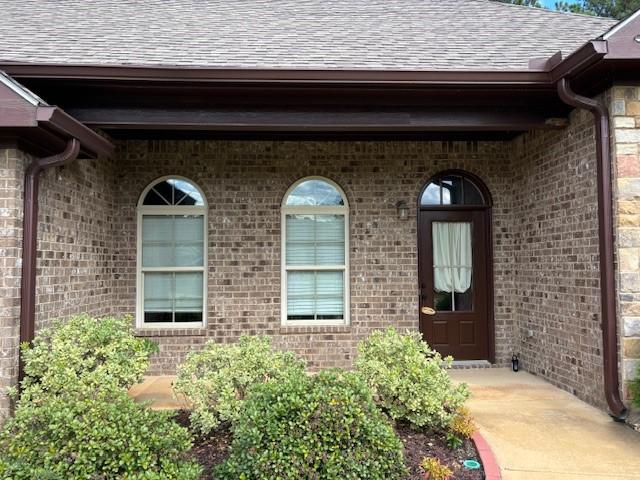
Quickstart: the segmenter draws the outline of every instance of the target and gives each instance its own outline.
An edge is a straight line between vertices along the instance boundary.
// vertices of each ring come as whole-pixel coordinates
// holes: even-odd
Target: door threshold
[[[451,368],[456,369],[472,369],[491,368],[492,364],[487,360],[453,360]]]

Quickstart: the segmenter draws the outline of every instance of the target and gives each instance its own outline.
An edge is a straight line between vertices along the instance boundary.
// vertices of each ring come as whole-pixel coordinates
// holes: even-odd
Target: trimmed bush
[[[94,319],[87,316],[80,316],[41,332],[30,347],[23,347],[26,377],[14,417],[9,419],[0,433],[0,478],[19,480],[35,479],[44,480],[92,479],[167,480],[177,479],[196,480],[202,471],[199,466],[183,459],[191,445],[189,432],[171,420],[170,414],[152,411],[142,404],[136,404],[127,394],[127,387],[140,380],[149,363],[149,355],[154,349],[152,343],[134,338],[129,319]]]
[[[185,363],[178,368],[178,374],[174,386],[174,391],[184,394],[192,405],[191,425],[203,433],[207,433],[219,426],[221,422],[233,422],[238,419],[241,407],[248,390],[251,386],[294,373],[302,373],[306,365],[291,352],[281,352],[272,350],[269,337],[242,336],[237,344],[224,345],[208,342],[202,351],[189,353]]]
[[[99,389],[77,384],[70,385],[67,392],[29,401],[20,402],[13,418],[9,419],[0,435],[0,477],[17,480],[46,479],[57,480],[96,479],[167,480],[198,480],[201,470],[199,466],[183,459],[184,454],[191,446],[190,433],[172,421],[169,413],[152,411],[130,399],[125,390]]]
[[[218,470],[216,478],[255,480],[290,479],[354,480],[379,479],[394,480],[404,478],[407,474],[403,462],[403,446],[388,422],[374,404],[370,390],[356,374],[337,371],[326,371],[314,376],[296,374],[253,387],[244,404],[242,415],[236,422],[230,457]]]
[[[30,386],[38,385],[46,393],[57,393],[65,390],[68,384],[76,381],[97,386],[103,386],[104,382],[109,382],[114,387],[127,388],[140,381],[149,364],[149,355],[157,350],[157,346],[146,339],[139,339],[134,336],[131,317],[120,318],[110,317],[98,319],[85,315],[72,317],[68,322],[55,322],[53,326],[38,333],[31,346],[23,345],[22,350],[26,377],[23,383],[23,388],[26,392]]]
[[[416,332],[400,334],[394,329],[383,331],[376,331],[359,344],[356,365],[357,371],[371,388],[377,405],[394,420],[408,422],[414,426],[438,429],[445,429],[450,423],[469,395],[466,384],[455,386],[445,368],[450,366],[451,358],[444,359],[424,342],[420,333]]]

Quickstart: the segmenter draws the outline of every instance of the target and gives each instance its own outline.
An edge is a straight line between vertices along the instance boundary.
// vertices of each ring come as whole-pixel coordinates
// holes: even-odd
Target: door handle
[[[425,314],[426,315],[434,315],[436,312],[433,308],[425,306],[421,308],[421,313]]]

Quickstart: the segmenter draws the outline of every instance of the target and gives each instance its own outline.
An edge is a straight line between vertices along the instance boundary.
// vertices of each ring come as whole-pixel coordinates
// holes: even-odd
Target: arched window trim
[[[418,208],[424,210],[448,210],[457,209],[461,210],[478,209],[488,209],[492,207],[493,203],[491,193],[482,179],[476,175],[465,170],[455,169],[449,169],[438,172],[430,177],[424,184],[418,196],[417,200]],[[422,204],[422,198],[426,190],[430,184],[440,180],[444,177],[449,175],[458,176],[468,180],[476,186],[483,198],[484,203],[475,205],[471,204],[467,205],[459,204]]]
[[[153,209],[151,210],[162,208],[176,208],[183,209],[186,207],[197,209],[201,209],[206,212],[207,206],[207,202],[205,194],[197,184],[189,178],[178,175],[167,175],[155,179],[147,185],[139,197],[137,205],[138,209]],[[203,205],[144,205],[144,200],[153,187],[169,179],[175,179],[187,182],[197,190],[203,199]]]
[[[208,261],[208,206],[205,194],[197,183],[186,177],[178,175],[167,175],[155,179],[147,185],[139,197],[137,205],[136,226],[137,235],[136,242],[136,328],[143,329],[170,329],[203,328],[207,325],[207,303],[208,281],[207,269]],[[203,219],[203,267],[143,267],[142,262],[143,245],[142,234],[143,219],[144,215],[201,215]],[[203,290],[202,294],[203,304],[202,320],[198,322],[144,323],[144,280],[143,272],[148,271],[169,271],[177,272],[201,271],[203,275]],[[144,199],[154,186],[169,179],[177,179],[185,181],[197,189],[203,200],[203,205],[144,205]]]
[[[349,205],[347,197],[342,188],[335,182],[325,177],[319,176],[308,176],[298,180],[288,189],[283,198],[281,204],[281,208],[292,209],[320,209],[347,210],[349,209]],[[337,190],[337,192],[341,195],[344,205],[324,206],[302,205],[287,205],[286,203],[288,198],[299,185],[305,182],[315,180],[324,182],[330,185]]]
[[[349,205],[347,197],[342,188],[335,182],[328,178],[320,176],[309,176],[300,179],[293,183],[284,196],[281,203],[281,325],[286,326],[344,326],[350,324],[350,273],[349,238],[350,226],[349,219]],[[287,309],[287,282],[288,272],[297,270],[308,271],[310,266],[286,266],[286,215],[291,214],[312,214],[344,215],[345,240],[344,265],[313,266],[314,271],[332,271],[339,270],[343,271],[343,286],[344,298],[343,310],[344,314],[342,319],[336,320],[289,320]],[[302,183],[310,180],[317,180],[325,182],[334,187],[342,197],[344,205],[324,206],[300,205],[286,205],[287,200],[290,194]]]

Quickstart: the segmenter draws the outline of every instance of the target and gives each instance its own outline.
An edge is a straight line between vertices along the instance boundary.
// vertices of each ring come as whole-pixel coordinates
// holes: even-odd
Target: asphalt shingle
[[[529,59],[551,56],[560,49],[566,56],[588,40],[598,37],[615,24],[614,20],[563,13],[479,0],[102,0],[0,0],[2,23],[0,30],[0,61],[55,64],[173,66],[223,68],[454,70],[527,70]]]

